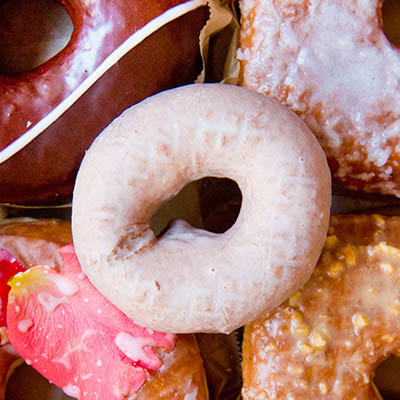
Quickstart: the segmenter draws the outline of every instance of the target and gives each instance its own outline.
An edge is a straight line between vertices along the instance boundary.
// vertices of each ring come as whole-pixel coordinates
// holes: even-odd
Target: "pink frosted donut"
[[[75,248],[83,269],[93,283],[108,299],[139,324],[166,332],[229,332],[252,320],[262,312],[276,307],[309,278],[321,252],[327,230],[330,202],[330,175],[325,156],[314,136],[297,116],[266,96],[235,86],[212,84],[208,85],[192,85],[161,93],[129,109],[102,133],[87,152],[79,172],[74,191],[72,223]],[[158,209],[190,182],[208,176],[227,177],[237,182],[242,192],[243,200],[241,210],[235,223],[226,233],[218,234],[194,228],[183,221],[177,221],[158,239],[150,228],[151,219]]]
[[[400,49],[389,41],[383,32],[381,12],[383,0],[241,0],[242,21],[241,48],[238,54],[242,64],[241,85],[272,96],[300,115],[318,138],[327,155],[335,182],[347,188],[400,196]]]

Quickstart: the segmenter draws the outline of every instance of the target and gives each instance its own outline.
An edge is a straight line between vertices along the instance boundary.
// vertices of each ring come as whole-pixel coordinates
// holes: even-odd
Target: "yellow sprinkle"
[[[313,352],[313,348],[308,344],[303,342],[300,342],[297,347],[298,347],[299,350],[306,354],[309,354]]]
[[[330,250],[334,248],[338,241],[337,237],[335,235],[331,235],[326,238],[325,247],[326,249]]]
[[[383,335],[382,338],[382,340],[388,343],[392,343],[394,341],[394,337],[390,335]]]
[[[327,343],[327,339],[323,334],[316,332],[317,333],[313,333],[310,338],[310,341],[314,348],[319,349],[321,349],[325,347]]]
[[[300,366],[289,366],[288,369],[289,372],[292,373],[296,374],[300,374],[304,372],[304,368]]]
[[[385,222],[384,218],[380,215],[375,214],[374,216],[373,214],[373,217],[375,221],[376,225],[377,225],[381,228],[384,228],[385,226]]]
[[[300,311],[294,310],[294,311],[291,317],[293,324],[294,322],[297,326],[298,325],[303,323],[303,315]]]
[[[392,303],[390,307],[391,309],[391,313],[394,315],[398,316],[400,313],[400,305],[397,303]]]
[[[358,313],[353,316],[353,323],[356,327],[360,328],[364,328],[365,327],[369,324],[369,320],[368,319],[364,314]]]
[[[349,244],[343,250],[344,255],[346,264],[351,266],[356,264],[356,255],[353,246]]]
[[[386,274],[391,275],[393,274],[394,270],[394,269],[393,265],[387,262],[383,263],[381,263],[380,267]]]
[[[307,337],[309,335],[310,331],[309,327],[305,325],[302,325],[297,327],[293,330],[295,334],[301,337]]]
[[[322,382],[319,384],[319,388],[322,394],[326,394],[328,392],[328,388],[326,384]]]
[[[332,277],[332,278],[336,278],[343,272],[344,268],[343,263],[342,263],[338,261],[337,262],[333,262],[330,266],[328,271],[328,275]]]

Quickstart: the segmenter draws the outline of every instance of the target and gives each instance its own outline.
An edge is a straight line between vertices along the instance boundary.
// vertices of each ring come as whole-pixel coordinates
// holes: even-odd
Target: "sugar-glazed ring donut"
[[[253,319],[263,311],[277,306],[308,279],[318,259],[326,234],[330,202],[330,176],[325,156],[314,136],[297,116],[274,101],[247,89],[226,85],[192,85],[161,93],[131,108],[109,126],[96,140],[86,155],[79,171],[73,197],[73,239],[83,270],[102,293],[137,323],[167,332],[229,332]],[[176,222],[159,238],[155,238],[150,226],[152,217],[162,204],[175,195],[188,183],[206,176],[227,177],[237,182],[243,194],[241,211],[235,224],[222,235],[193,228],[183,221]]]
[[[242,22],[240,59],[243,67],[241,84],[248,87],[270,95],[300,115],[318,138],[326,153],[333,175],[334,182],[351,189],[392,194],[400,197],[400,139],[400,49],[388,40],[382,28],[382,0],[270,0],[266,1],[241,0]]]
[[[400,217],[393,217],[348,215],[332,217],[330,232],[323,253],[309,281],[286,302],[271,313],[258,319],[245,328],[243,347],[243,400],[255,399],[377,399],[372,379],[379,363],[391,354],[398,354],[400,347],[400,287],[399,283],[400,261]]]

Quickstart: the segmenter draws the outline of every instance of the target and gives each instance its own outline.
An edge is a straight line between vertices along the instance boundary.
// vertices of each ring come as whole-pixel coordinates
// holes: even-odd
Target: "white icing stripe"
[[[60,103],[48,114],[30,129],[0,152],[0,163],[4,162],[22,149],[38,136],[54,122],[80,98],[89,88],[117,62],[132,49],[153,33],[168,23],[186,14],[191,11],[207,4],[207,0],[189,0],[189,1],[171,8],[149,22],[133,34],[122,44],[115,50],[96,68],[94,72],[90,75],[66,98]]]

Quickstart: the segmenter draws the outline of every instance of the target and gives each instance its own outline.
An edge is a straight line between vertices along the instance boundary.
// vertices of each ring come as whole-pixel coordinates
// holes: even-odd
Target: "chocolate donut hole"
[[[0,74],[9,75],[19,74],[33,70],[43,64],[62,50],[69,42],[73,29],[72,21],[64,7],[58,2],[50,0],[9,0],[0,3]]]
[[[216,233],[224,233],[234,225],[236,221],[240,211],[242,200],[242,193],[237,183],[229,178],[206,177],[193,182],[186,186],[174,197],[161,207],[153,217],[151,225],[153,232],[158,236],[166,231],[170,222],[177,219],[182,219],[189,223],[194,227]]]
[[[384,0],[381,11],[382,17],[383,31],[390,42],[396,46],[400,46],[400,2],[397,0]]]

